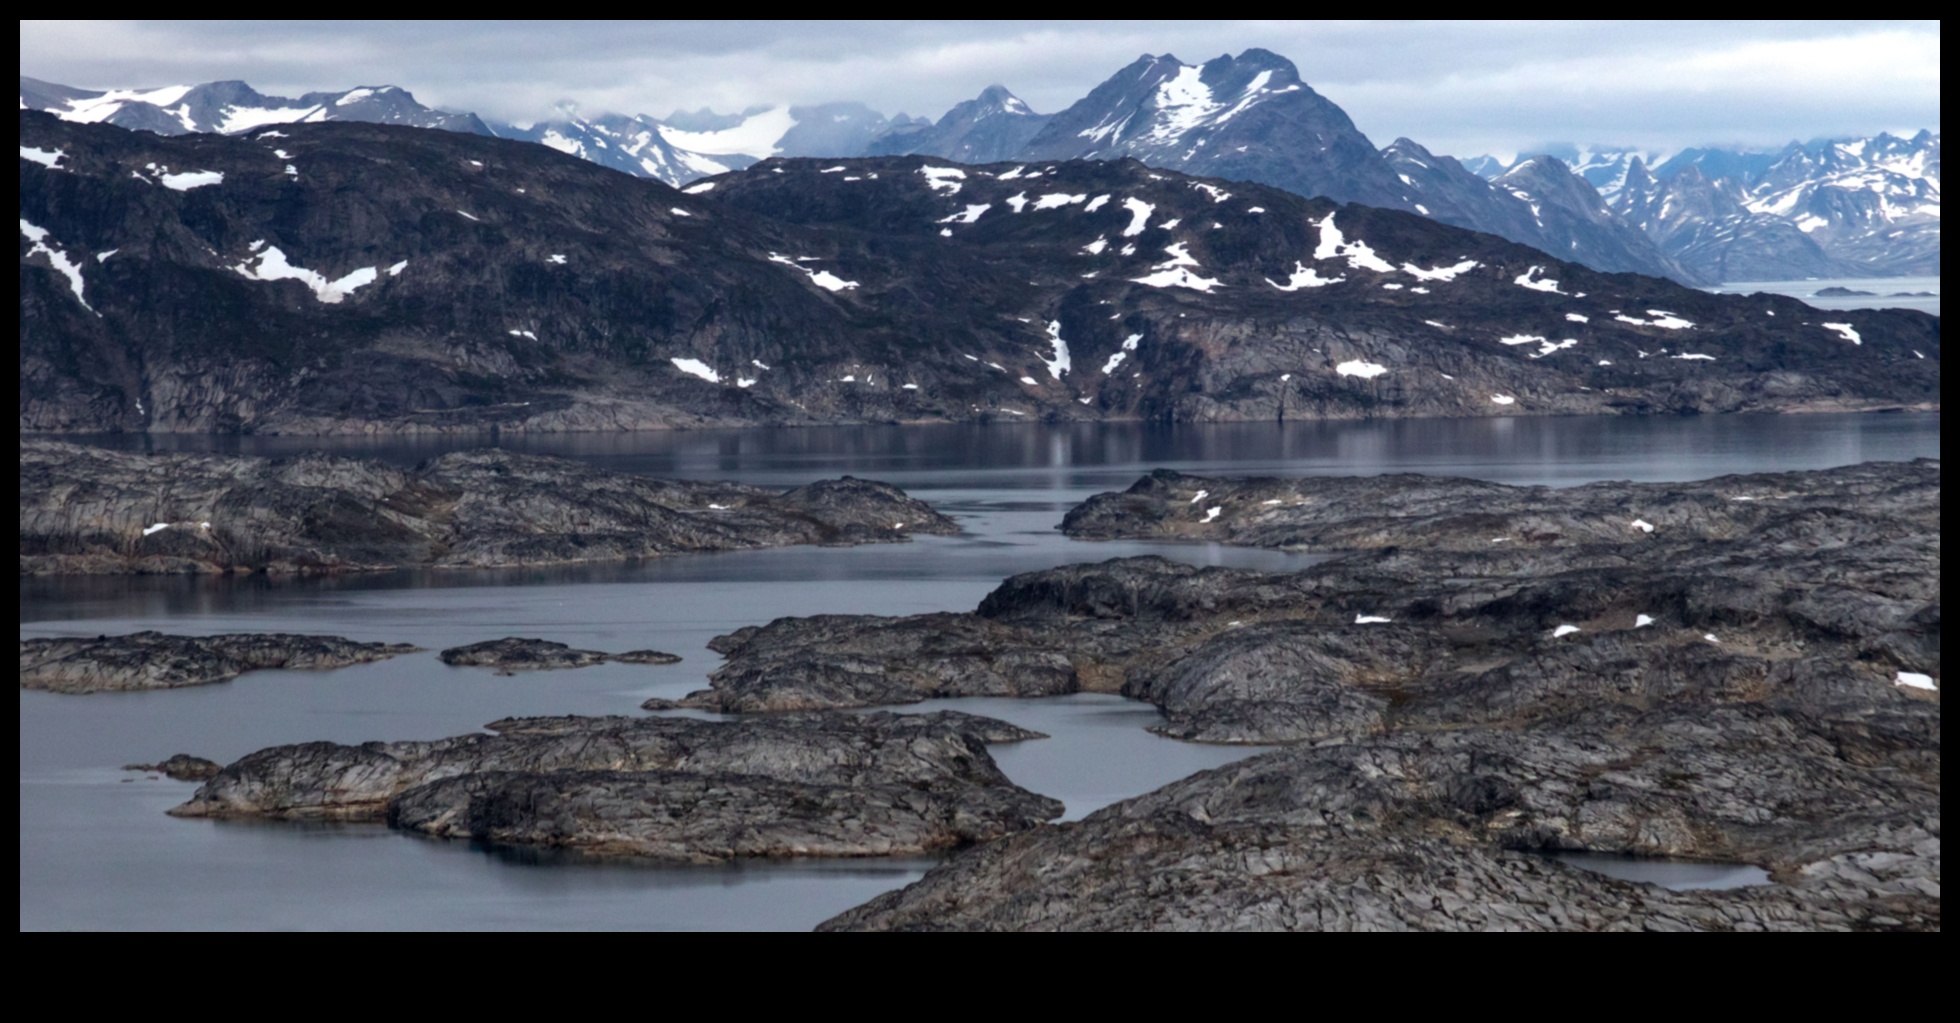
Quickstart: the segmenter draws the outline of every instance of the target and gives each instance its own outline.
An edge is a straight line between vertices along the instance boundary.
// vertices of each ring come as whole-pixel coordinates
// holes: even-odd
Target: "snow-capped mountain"
[[[1601,273],[1518,244],[1420,216],[1115,160],[966,164],[919,156],[769,160],[678,190],[523,141],[359,123],[301,123],[243,135],[161,135],[19,113],[20,430],[333,433],[545,431],[892,421],[1265,421],[1322,418],[1938,407],[1940,321],[1919,311],[1861,310],[1821,317],[1792,297],[1712,294],[1649,276]]]
[[[788,107],[759,106],[736,115],[679,112],[664,121],[645,115],[604,114],[587,118],[568,105],[557,117],[527,125],[491,124],[473,114],[435,110],[418,103],[409,92],[394,86],[363,87],[337,92],[314,92],[295,99],[262,95],[243,82],[230,81],[149,89],[86,90],[20,76],[20,108],[44,110],[69,121],[102,122],[169,135],[194,133],[237,134],[278,124],[344,120],[429,127],[532,141],[624,172],[677,185],[747,166],[769,156],[841,156],[863,154],[873,140],[896,128],[913,125],[904,115],[890,119],[858,102]]]
[[[1601,268],[1636,271],[1688,281],[1697,277],[1661,255],[1648,237],[1617,219],[1585,181],[1571,173],[1557,158],[1544,157],[1523,161],[1495,182],[1488,182],[1452,158],[1435,154],[1405,137],[1382,149],[1382,157],[1417,201],[1415,211],[1447,223],[1489,232]]]
[[[1636,159],[1630,166],[1624,182],[1610,202],[1621,219],[1641,229],[1676,260],[1694,268],[1701,276],[1717,280],[1768,280],[1839,276],[1837,264],[1815,241],[1786,219],[1752,213],[1743,206],[1748,197],[1742,184],[1727,178],[1710,180],[1695,164],[1662,181]]]
[[[1906,140],[1892,135],[1791,144],[1751,178],[1713,177],[1703,168],[1739,163],[1703,157],[1668,176],[1663,171],[1631,173],[1611,201],[1616,214],[1647,233],[1662,249],[1702,274],[1728,280],[1779,279],[1816,276],[1938,275],[1940,262],[1940,135],[1926,130]]]
[[[1135,158],[1147,164],[1199,175],[1272,184],[1302,194],[1414,211],[1415,203],[1371,143],[1340,108],[1305,85],[1291,61],[1265,50],[1250,49],[1236,57],[1222,56],[1201,65],[1186,64],[1171,55],[1142,56],[1056,116],[1013,158],[1034,160]]]
[[[406,125],[491,135],[491,128],[473,114],[438,111],[418,103],[409,92],[394,86],[361,87],[337,92],[314,92],[295,98],[261,95],[244,82],[228,81],[150,89],[85,90],[20,76],[20,109],[45,110],[69,121],[100,122],[167,135],[196,133],[237,134],[276,124],[343,120]]]
[[[1405,138],[1379,151],[1338,106],[1307,87],[1292,62],[1265,50],[1254,49],[1193,66],[1169,56],[1142,56],[1050,121],[1014,159],[1135,158],[1149,165],[1195,174],[1271,184],[1301,194],[1415,212],[1458,226],[1485,231],[1599,268],[1693,279],[1684,269],[1665,258],[1644,235],[1618,224],[1583,181],[1573,177],[1571,186],[1551,182],[1551,176],[1570,173],[1557,161],[1532,166],[1536,199],[1519,199],[1520,188],[1495,187],[1446,157],[1438,157]]]
[[[1668,180],[1692,167],[1698,168],[1704,177],[1710,180],[1728,179],[1740,183],[1754,182],[1778,158],[1776,150],[1730,149],[1711,147],[1690,147],[1660,162],[1646,160],[1650,173],[1662,180]]]
[[[966,163],[987,163],[1015,158],[1053,117],[1039,114],[1004,87],[996,84],[983,91],[978,98],[958,104],[938,121],[898,125],[871,143],[868,155],[930,155]]]
[[[1939,135],[1933,132],[1791,145],[1776,155],[1706,146],[1668,153],[1621,146],[1559,144],[1511,162],[1484,155],[1459,162],[1401,138],[1379,151],[1338,106],[1307,86],[1292,63],[1268,50],[1254,49],[1191,66],[1170,55],[1144,55],[1058,114],[1038,114],[1004,87],[994,85],[934,122],[881,114],[859,103],[754,107],[737,114],[677,111],[666,118],[612,114],[585,117],[569,106],[554,118],[528,125],[489,124],[472,114],[431,110],[398,87],[378,86],[284,98],[261,95],[239,81],[145,90],[91,91],[21,77],[21,108],[163,134],[240,133],[284,122],[348,120],[433,127],[533,141],[622,172],[679,186],[775,157],[923,154],[966,163],[1127,158],[1196,175],[1269,184],[1301,194],[1415,212],[1453,225],[1489,232],[1602,270],[1640,272],[1694,281],[1939,272]]]
[[[721,116],[705,110],[691,114],[677,113],[660,124],[664,139],[677,149],[702,154],[735,154],[760,159],[776,156],[836,157],[862,154],[873,140],[891,129],[892,121],[861,103],[848,102],[802,106],[753,108],[737,116]]]
[[[495,134],[540,144],[612,169],[677,185],[753,164],[759,157],[741,152],[706,154],[678,147],[667,141],[665,124],[644,115],[631,116],[608,114],[587,119],[568,109],[561,117],[524,126],[496,125]]]

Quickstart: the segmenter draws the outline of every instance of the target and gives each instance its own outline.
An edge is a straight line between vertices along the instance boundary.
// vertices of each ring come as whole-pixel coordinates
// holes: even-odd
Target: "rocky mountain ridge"
[[[169,135],[196,133],[241,134],[288,123],[342,121],[396,124],[488,135],[495,132],[475,114],[438,111],[418,103],[411,93],[393,85],[365,86],[339,91],[311,92],[295,99],[261,94],[240,80],[146,89],[87,90],[42,81],[20,75],[20,109],[44,110],[69,121],[106,124]]]
[[[932,155],[967,163],[1024,160],[1136,158],[1147,164],[1202,175],[1272,184],[1300,194],[1418,212],[1460,226],[1483,230],[1608,271],[1636,271],[1692,281],[1693,273],[1663,257],[1643,234],[1594,215],[1588,200],[1568,214],[1544,199],[1531,204],[1462,170],[1439,181],[1434,173],[1411,174],[1407,159],[1375,148],[1341,109],[1306,86],[1293,63],[1269,51],[1255,49],[1192,66],[1167,55],[1144,55],[1060,114],[1040,115],[1002,86],[992,86],[932,123],[882,115],[856,103],[754,108],[737,115],[677,112],[664,120],[642,114],[583,116],[569,106],[550,119],[527,125],[490,125],[476,119],[434,125],[536,142],[617,170],[679,186],[771,157],[853,157],[861,155]],[[120,124],[162,132],[243,130],[273,115],[261,110],[254,120],[176,119],[155,102],[175,102],[179,88],[113,94],[121,99],[69,100],[75,90],[23,78],[21,105],[82,121],[114,106]],[[391,119],[327,105],[305,117],[387,121]],[[412,104],[412,112],[391,114],[433,120],[452,116]]]
[[[1875,276],[1938,276],[1940,268],[1940,133],[1926,129],[1906,139],[1883,132],[1874,136],[1792,142],[1775,153],[1705,147],[1672,154],[1592,147],[1565,147],[1587,162],[1573,168],[1598,188],[1613,216],[1652,239],[1662,252],[1699,278],[1730,281]],[[1542,158],[1530,156],[1508,166],[1485,157],[1477,166],[1500,186],[1513,171]]]
[[[554,430],[921,420],[1217,419],[1936,407],[1938,399],[1939,320],[1902,310],[1824,314],[1788,298],[1712,295],[1653,278],[1606,274],[1416,215],[1308,199],[1275,188],[1193,178],[1122,160],[959,167],[917,157],[768,161],[675,190],[515,140],[351,123],[297,124],[247,137],[151,135],[21,112],[21,429],[292,432]]]

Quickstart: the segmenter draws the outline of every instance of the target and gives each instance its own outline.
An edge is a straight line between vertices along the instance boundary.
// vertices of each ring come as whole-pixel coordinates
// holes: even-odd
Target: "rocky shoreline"
[[[930,697],[1116,692],[1160,706],[1165,735],[1197,741],[1294,744],[1109,807],[1079,822],[1035,829],[969,853],[827,925],[835,928],[1340,929],[1938,929],[1940,863],[1939,462],[1926,460],[1666,485],[1601,484],[1559,491],[1417,477],[1290,481],[1151,476],[1123,495],[1100,495],[1068,515],[1070,535],[1202,538],[1350,552],[1293,575],[1196,568],[1147,557],[1060,568],[1009,578],[971,614],[789,618],[716,639],[729,661],[684,705],[735,712],[906,703]],[[1558,850],[1761,865],[1777,883],[1719,892],[1672,892],[1604,877],[1543,857]]]
[[[914,534],[957,534],[957,524],[887,484],[844,476],[780,492],[741,484],[664,480],[599,470],[571,460],[484,449],[446,454],[408,471],[378,462],[317,455],[280,459],[207,455],[143,455],[43,440],[20,443],[20,574],[325,573],[419,567],[450,568],[504,567],[626,560],[674,554],[812,544],[835,545],[904,541]]]
[[[203,782],[178,817],[372,820],[435,837],[701,863],[753,856],[880,856],[963,850],[916,882],[830,920],[827,929],[1795,929],[1940,929],[1940,461],[1936,459],[1673,484],[1605,483],[1559,490],[1415,476],[1290,480],[1151,475],[1124,493],[1098,495],[1069,513],[1063,528],[1076,537],[1179,537],[1344,552],[1294,574],[1197,567],[1146,556],[1012,576],[969,613],[786,618],[713,639],[726,660],[703,690],[649,709],[694,708],[743,717],[511,718],[478,733],[430,742],[310,743],[264,749],[225,767],[172,757]],[[1040,737],[1008,723],[956,713],[849,712],[940,697],[1059,695],[1111,692],[1157,705],[1168,738],[1285,747],[1193,776],[1061,825],[1062,804],[1012,784],[985,746]],[[1610,878],[1550,857],[1573,852],[1756,865],[1772,882],[1719,891],[1676,891]],[[444,652],[458,662],[577,664],[616,656],[515,637]]]
[[[985,749],[987,744],[1044,738],[1004,722],[946,711],[940,714],[784,716],[725,722],[680,718],[534,718],[494,721],[481,733],[428,742],[310,743],[264,749],[225,767],[170,813],[179,817],[369,820],[420,833],[504,845],[542,846],[592,854],[701,862],[764,856],[887,856],[935,852],[998,838],[1061,815],[1062,805],[1008,782]]]

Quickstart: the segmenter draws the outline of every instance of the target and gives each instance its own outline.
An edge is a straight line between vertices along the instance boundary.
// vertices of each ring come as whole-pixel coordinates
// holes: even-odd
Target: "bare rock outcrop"
[[[736,711],[848,706],[949,696],[1117,691],[1163,709],[1162,734],[1201,742],[1293,744],[1106,808],[1079,822],[1035,829],[956,857],[917,883],[831,921],[836,928],[1109,929],[1937,929],[1940,925],[1940,463],[1925,460],[1667,486],[1607,484],[1558,491],[1422,478],[1283,482],[1158,477],[1071,514],[1103,535],[1169,536],[1163,523],[1216,499],[1251,509],[1216,538],[1314,548],[1344,546],[1347,552],[1294,574],[1192,567],[1150,557],[1068,566],[1008,578],[970,614],[784,619],[715,640],[728,660],[685,705]],[[1774,881],[1731,891],[1670,891],[1600,876],[1545,855],[1572,851],[1759,865]]]
[[[131,764],[123,766],[125,771],[138,771],[160,774],[177,781],[203,781],[216,776],[222,769],[222,765],[210,760],[179,752],[155,764]]]
[[[508,637],[446,649],[438,655],[443,663],[454,666],[494,667],[501,675],[523,670],[552,670],[584,667],[608,662],[649,665],[673,664],[682,660],[679,656],[654,650],[638,650],[615,654],[572,648],[566,644],[539,639]]]
[[[1923,458],[1907,467],[1894,463],[1865,463],[1822,471],[1733,475],[1692,482],[1646,483],[1602,482],[1567,488],[1510,485],[1474,479],[1413,474],[1350,477],[1222,478],[1156,470],[1123,492],[1098,494],[1068,512],[1060,528],[1074,540],[1171,539],[1310,551],[1433,548],[1478,551],[1505,544],[1572,547],[1591,544],[1660,545],[1681,537],[1731,539],[1792,513],[1831,508],[1871,516],[1903,515],[1923,523],[1939,514],[1940,462]]]
[[[410,644],[366,643],[333,636],[272,633],[181,636],[147,631],[120,636],[36,638],[20,640],[20,687],[73,694],[172,688],[226,682],[245,672],[264,669],[325,670],[385,659],[418,650]]]
[[[380,463],[319,455],[280,459],[203,455],[143,455],[48,441],[20,442],[20,566],[22,574],[312,573],[418,567],[471,568],[613,561],[673,554],[810,544],[837,545],[902,541],[914,534],[957,534],[958,525],[888,484],[843,477],[780,492],[740,484],[665,480],[605,471],[575,461],[489,449],[449,453],[407,470]]]
[[[997,838],[1061,815],[1061,804],[1009,783],[986,752],[986,744],[1042,738],[1039,734],[991,719],[946,712],[926,715],[790,715],[730,722],[677,718],[537,718],[494,721],[491,732],[427,742],[368,743],[356,746],[319,742],[262,749],[226,767],[171,813],[184,817],[382,820],[404,830],[497,843],[545,846],[591,853],[705,861],[747,856],[880,856],[935,851]]]

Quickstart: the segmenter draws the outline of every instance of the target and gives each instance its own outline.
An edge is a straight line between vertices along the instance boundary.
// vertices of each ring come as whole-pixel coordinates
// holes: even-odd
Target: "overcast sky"
[[[1257,46],[1291,57],[1309,84],[1345,109],[1378,146],[1402,135],[1453,155],[1508,154],[1563,140],[1670,148],[1703,143],[1777,144],[1791,139],[1939,128],[1940,22],[1181,22],[592,22],[20,22],[20,74],[81,87],[132,87],[239,78],[274,95],[387,83],[406,87],[425,103],[511,121],[533,121],[568,99],[585,110],[654,114],[708,106],[724,112],[760,104],[860,100],[884,112],[936,116],[990,84],[1004,84],[1043,113],[1064,108],[1141,53],[1171,53],[1191,64]]]

